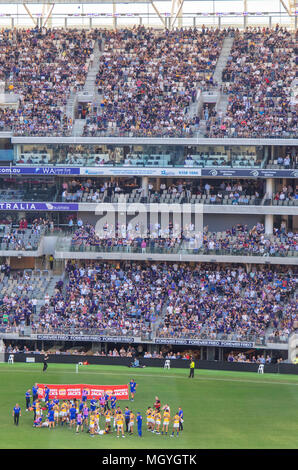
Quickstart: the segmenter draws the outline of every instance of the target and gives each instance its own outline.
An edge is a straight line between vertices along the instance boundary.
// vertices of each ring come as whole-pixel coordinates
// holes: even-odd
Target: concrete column
[[[13,164],[15,164],[15,161],[19,159],[22,152],[22,150],[21,145],[17,144],[19,145],[14,145],[13,149],[14,155],[14,160]]]
[[[156,178],[156,190],[159,191],[160,189],[160,177]]]
[[[142,182],[143,196],[146,197],[148,196],[148,176],[143,176],[142,178]]]
[[[149,222],[150,232],[153,231],[154,231],[155,225],[158,224],[158,211],[157,209],[155,210],[151,210],[149,214]]]
[[[243,10],[246,14],[247,12],[247,0],[243,0]],[[247,26],[247,18],[245,14],[244,17],[244,30]]]
[[[270,178],[266,179],[266,192],[268,197],[271,198],[272,198],[272,197],[274,190],[274,182],[273,178]]]
[[[183,7],[182,7],[178,16],[178,28],[182,28],[183,26]]]
[[[116,14],[116,5],[114,1],[113,4],[113,29],[116,30],[117,26],[117,19],[114,15]]]
[[[274,216],[272,214],[269,214],[265,215],[265,233],[268,234],[273,234],[273,224]]]
[[[215,348],[213,347],[207,347],[207,360],[212,361],[214,360],[215,356]]]

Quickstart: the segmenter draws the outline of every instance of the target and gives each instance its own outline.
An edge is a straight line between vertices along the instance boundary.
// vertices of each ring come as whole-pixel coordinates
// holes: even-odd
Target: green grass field
[[[95,449],[251,449],[298,449],[298,376],[269,374],[260,375],[256,373],[196,370],[194,379],[188,379],[188,369],[177,369],[165,370],[158,368],[134,369],[118,366],[83,366],[76,375],[74,365],[50,364],[46,372],[42,373],[42,364],[26,364],[16,363],[12,365],[0,364],[0,448],[5,449],[68,449],[76,448]],[[117,439],[115,434],[91,437],[86,433],[77,434],[69,428],[33,429],[33,412],[25,412],[25,391],[35,383],[62,384],[80,383],[108,385],[128,383],[132,376],[138,384],[137,391],[134,402],[123,400],[121,404],[122,410],[127,404],[135,413],[141,411],[143,415],[143,438],[136,435]],[[145,411],[154,401],[157,394],[163,404],[168,402],[173,413],[180,405],[184,412],[184,430],[179,437],[159,436],[146,431],[146,418]],[[12,409],[18,401],[22,409],[19,427],[13,424]]]

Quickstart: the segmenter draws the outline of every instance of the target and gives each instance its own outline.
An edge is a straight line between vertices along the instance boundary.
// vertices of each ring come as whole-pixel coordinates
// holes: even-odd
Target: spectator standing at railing
[[[49,259],[50,269],[53,270],[54,260],[54,258],[52,254],[49,256]]]

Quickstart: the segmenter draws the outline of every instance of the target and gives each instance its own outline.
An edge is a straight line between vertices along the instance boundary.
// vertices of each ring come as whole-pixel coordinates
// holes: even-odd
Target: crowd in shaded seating
[[[208,200],[209,203],[221,203],[229,198],[233,204],[249,203],[251,197],[258,202],[264,196],[264,182],[261,180],[254,180],[238,181],[230,180],[226,181],[200,180],[174,180],[171,182],[162,182],[158,187],[149,181],[147,192],[141,185],[134,181],[129,181],[121,180],[117,181],[90,179],[84,180],[80,179],[62,183],[61,201],[76,202],[119,202],[120,200],[128,202],[149,202],[153,203],[170,202],[189,203],[202,197],[202,202]],[[287,194],[295,200],[294,188],[292,187],[287,190]]]

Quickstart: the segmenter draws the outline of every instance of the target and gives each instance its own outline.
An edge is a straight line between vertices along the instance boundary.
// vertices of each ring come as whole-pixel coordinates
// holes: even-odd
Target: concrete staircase
[[[93,49],[94,59],[92,64],[89,68],[84,86],[82,91],[77,93],[76,100],[76,104],[80,102],[87,102],[99,106],[100,102],[100,98],[97,92],[97,89],[95,85],[96,76],[98,72],[99,68],[99,64],[100,58],[103,53],[99,50],[98,42],[96,41]],[[85,123],[85,119],[75,119],[75,120],[72,132],[72,136],[82,136],[83,130]]]
[[[153,324],[152,325],[152,337],[155,338],[158,330],[159,330],[160,325],[164,320],[166,316],[167,312],[168,300],[168,296],[165,300],[161,310],[160,314],[156,319],[155,323]]]
[[[71,91],[66,104],[66,108],[65,113],[67,117],[72,119],[73,121],[75,117],[75,109],[77,101],[77,93]]]
[[[228,58],[229,58],[232,47],[233,46],[234,38],[229,36],[224,39],[222,47],[221,52],[218,59],[213,77],[214,82],[218,83],[219,87],[222,83],[222,73],[227,64]]]
[[[223,71],[227,64],[228,59],[230,55],[234,40],[234,37],[227,37],[224,41],[220,56],[219,57],[214,74],[214,81],[218,82],[218,87],[219,97],[216,104],[215,108],[218,114],[223,117],[226,113],[228,105],[228,95],[224,94],[220,90],[222,83],[222,75]]]
[[[93,96],[94,95],[95,85],[95,81],[97,73],[98,73],[100,56],[102,55],[102,53],[99,49],[99,47],[97,41],[96,41],[93,49],[94,59],[93,63],[89,68],[86,79],[83,89],[83,92],[89,94]]]
[[[83,131],[85,124],[86,121],[83,119],[76,119],[73,126],[72,133],[73,136],[81,136],[83,133]]]
[[[229,36],[224,39],[221,51],[216,66],[213,76],[214,83],[217,83],[217,86],[210,90],[200,93],[199,98],[191,107],[192,116],[198,114],[200,115],[203,107],[205,103],[215,104],[215,110],[224,116],[226,112],[228,104],[228,96],[223,94],[220,90],[222,83],[222,73],[227,63],[233,44],[234,38]],[[206,120],[201,118],[197,134],[198,137],[204,137],[206,132]]]
[[[46,292],[48,293],[50,297],[54,294],[55,287],[58,281],[61,279],[63,280],[64,276],[58,275],[54,275],[50,280],[47,286]],[[33,322],[37,322],[39,317],[40,311],[42,306],[44,306],[44,294],[41,295],[36,297],[37,299],[36,313],[33,317]]]
[[[205,137],[206,129],[206,120],[202,119],[201,119],[199,124],[198,133],[198,137]]]

